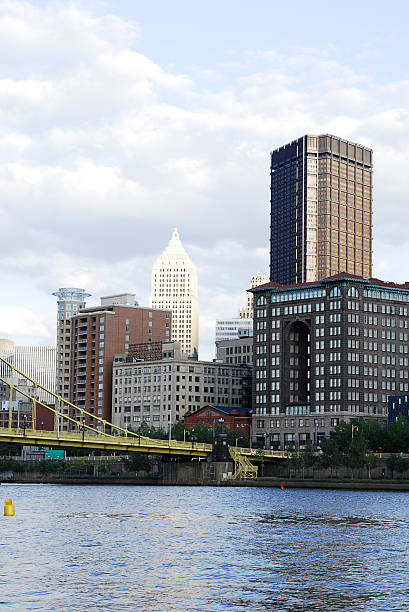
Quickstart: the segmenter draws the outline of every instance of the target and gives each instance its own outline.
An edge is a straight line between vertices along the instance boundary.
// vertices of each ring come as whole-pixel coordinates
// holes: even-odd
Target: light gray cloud
[[[145,304],[149,296],[151,263],[168,242],[172,228],[178,225],[182,238],[198,268],[201,291],[200,305],[202,321],[201,340],[208,350],[212,340],[212,319],[237,312],[239,298],[257,268],[267,275],[269,228],[269,150],[305,133],[328,132],[363,142],[375,149],[376,219],[375,247],[379,249],[378,268],[409,277],[404,257],[398,262],[390,246],[398,243],[407,249],[407,193],[409,85],[407,79],[379,84],[361,63],[358,70],[338,61],[329,49],[302,48],[287,56],[275,50],[244,50],[238,61],[184,71],[162,66],[144,54],[139,25],[115,15],[96,16],[79,5],[0,1],[0,67],[0,218],[3,230],[0,251],[4,273],[45,293],[65,284],[81,284],[95,294],[133,289]],[[44,296],[44,307],[53,313],[54,302]],[[3,293],[1,301],[11,308],[10,294]]]

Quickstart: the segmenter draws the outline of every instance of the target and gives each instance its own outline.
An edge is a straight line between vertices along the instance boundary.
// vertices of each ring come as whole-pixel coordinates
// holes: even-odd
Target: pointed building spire
[[[197,356],[198,346],[198,286],[196,269],[180,240],[178,229],[175,227],[168,245],[154,263],[152,270],[152,285],[150,303],[153,308],[167,309],[172,311],[172,339],[181,343],[182,352]]]

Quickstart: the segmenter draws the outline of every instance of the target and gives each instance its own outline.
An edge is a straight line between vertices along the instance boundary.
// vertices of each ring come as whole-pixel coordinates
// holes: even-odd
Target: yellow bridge
[[[8,419],[8,427],[0,427],[0,442],[36,446],[85,448],[91,450],[117,451],[125,453],[134,452],[167,455],[208,458],[214,447],[210,444],[149,438],[115,425],[102,418],[75,405],[41,385],[0,357],[0,362],[10,369],[10,376],[6,378],[0,377],[0,381],[8,386],[10,393]],[[261,458],[253,449],[231,448],[230,453],[235,463],[235,477],[245,478],[257,476],[257,468],[250,463],[249,458],[260,462]],[[13,423],[13,391],[19,393],[32,403],[32,416],[30,426],[16,427]],[[37,406],[41,406],[54,414],[54,431],[39,430],[36,425]],[[34,386],[34,397],[13,383],[17,375],[29,381]],[[39,388],[55,399],[55,407],[50,406],[37,398]],[[284,453],[266,451],[263,455],[263,460],[284,459]],[[86,417],[97,423],[95,427],[85,423]],[[63,407],[68,407],[70,414],[63,413]],[[61,426],[63,422],[68,423],[69,430]]]

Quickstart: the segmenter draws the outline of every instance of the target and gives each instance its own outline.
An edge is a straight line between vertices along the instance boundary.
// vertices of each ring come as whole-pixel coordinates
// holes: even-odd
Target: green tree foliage
[[[394,454],[390,454],[386,461],[387,466],[391,473],[392,480],[393,479],[395,471],[402,473],[408,469],[409,465],[408,461],[404,458],[398,455]]]
[[[288,465],[290,476],[292,471],[301,472],[303,479],[305,476],[305,470],[318,467],[320,462],[320,459],[314,451],[312,444],[308,442],[305,447],[299,450],[298,452],[292,451],[289,455],[287,459],[287,467]]]
[[[368,474],[369,480],[371,477],[371,471],[375,465],[376,464],[376,460],[374,454],[371,452],[367,452],[365,456],[365,464],[368,470]]]
[[[128,456],[121,457],[121,461],[122,461],[127,471],[132,472],[144,471],[149,472],[150,470],[150,461],[148,456],[146,455],[135,453],[133,453]]]
[[[387,426],[385,433],[384,447],[385,451],[394,453],[399,452],[408,452],[409,448],[409,422],[401,415],[399,415],[396,421],[395,421]]]
[[[8,444],[0,443],[0,456],[19,456],[21,452],[21,445],[17,444]]]
[[[179,421],[179,422],[172,426],[172,438],[179,441],[183,441],[186,437],[186,429],[184,426],[183,422]]]
[[[386,429],[382,427],[378,421],[372,418],[367,420],[361,418],[357,421],[359,429],[363,432],[368,441],[368,446],[371,451],[378,451],[384,449]]]
[[[179,422],[172,427],[172,438],[181,441],[192,441],[192,437],[197,442],[212,444],[213,442],[213,438],[219,433],[223,433],[227,435],[228,443],[234,447],[236,444],[236,439],[238,447],[249,447],[249,439],[242,428],[239,427],[232,430],[225,426],[215,422],[214,428],[199,422],[192,428],[185,428],[183,423]]]
[[[342,465],[342,453],[341,449],[339,445],[339,440],[335,436],[331,436],[321,441],[321,447],[322,453],[320,457],[321,464],[323,468],[331,470],[331,477],[333,474],[333,469],[338,467],[338,466]]]

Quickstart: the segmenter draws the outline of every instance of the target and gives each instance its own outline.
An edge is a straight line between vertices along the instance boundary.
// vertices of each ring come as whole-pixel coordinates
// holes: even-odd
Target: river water
[[[15,504],[16,517],[0,517],[0,610],[40,610],[95,611],[114,610],[185,611],[254,610],[335,612],[339,610],[358,611],[405,611],[409,609],[409,520],[408,493],[362,492],[251,488],[12,485],[0,486],[0,502],[11,496]]]

